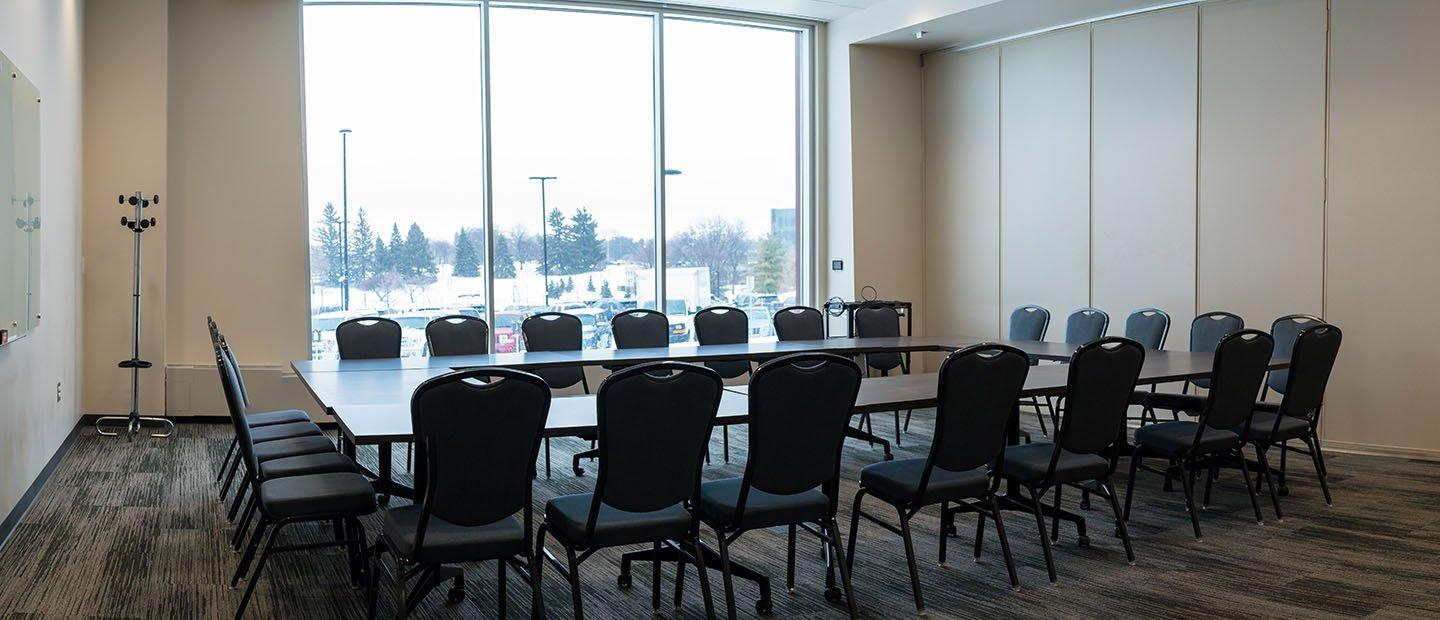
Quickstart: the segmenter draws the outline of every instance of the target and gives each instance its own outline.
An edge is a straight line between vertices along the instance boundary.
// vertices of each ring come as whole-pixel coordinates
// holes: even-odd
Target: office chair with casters
[[[1212,486],[1221,465],[1238,464],[1257,523],[1264,523],[1243,451],[1254,409],[1254,397],[1263,382],[1273,349],[1273,338],[1258,330],[1244,330],[1224,337],[1216,350],[1209,391],[1195,421],[1173,421],[1143,426],[1135,431],[1123,518],[1128,521],[1137,471],[1143,469],[1171,478],[1178,471],[1196,540],[1202,537],[1196,500],[1196,475],[1204,471],[1206,483],[1202,507],[1208,505]],[[1148,456],[1163,459],[1168,463],[1164,470],[1145,466],[1144,461]]]
[[[825,321],[824,314],[816,308],[805,306],[791,306],[778,311],[773,315],[772,323],[778,341],[817,340],[825,340]]]
[[[249,470],[257,473],[249,481],[257,522],[230,582],[232,589],[249,573],[249,580],[234,617],[242,617],[270,555],[277,552],[307,550],[324,547],[344,547],[347,552],[352,586],[368,584],[366,564],[363,560],[367,539],[360,518],[373,513],[377,505],[374,490],[349,459],[337,454],[312,460],[328,458],[337,462],[334,469],[308,464],[297,464],[292,475],[271,475],[275,460],[263,463],[258,456],[249,425],[245,424],[236,389],[236,369],[222,356],[217,356],[217,365],[242,456]],[[276,546],[276,541],[283,530],[294,523],[333,523],[335,531],[334,539],[287,546]],[[259,552],[252,574],[249,566]]]
[[[1024,501],[1027,494],[1037,522],[1050,580],[1057,580],[1050,544],[1058,539],[1062,488],[1067,486],[1098,493],[1109,501],[1129,562],[1134,563],[1134,554],[1123,520],[1117,494],[1109,479],[1116,467],[1116,444],[1122,440],[1129,399],[1134,389],[1145,358],[1145,349],[1133,340],[1111,337],[1080,345],[1070,360],[1065,395],[1067,409],[1056,430],[1053,443],[1035,443],[1007,448],[1002,458],[1003,476],[1017,485],[1015,501]],[[1047,538],[1043,500],[1051,490],[1054,494],[1052,530]],[[1089,538],[1081,530],[1078,542],[1082,546],[1089,546]],[[1096,487],[1082,486],[1091,481],[1098,483]]]
[[[965,510],[979,514],[975,549],[977,562],[981,551],[986,516],[993,518],[1012,586],[1020,587],[996,495],[1001,478],[987,471],[991,463],[1003,463],[1006,433],[1030,367],[1028,355],[1016,348],[994,344],[977,344],[951,353],[940,366],[935,429],[929,456],[870,464],[861,471],[850,520],[847,560],[853,565],[859,520],[863,517],[902,538],[917,612],[923,614],[925,609],[912,541],[910,521],[923,507],[940,504],[939,563],[946,563],[946,542],[956,514]],[[862,500],[869,494],[895,509],[900,525],[898,529],[876,516],[862,510]]]
[[[780,357],[760,365],[749,381],[749,448],[743,476],[707,482],[700,486],[699,519],[711,527],[718,541],[728,617],[735,618],[733,578],[728,548],[746,531],[783,526],[789,527],[789,550],[787,556],[787,585],[793,592],[796,527],[815,535],[828,548],[826,572],[826,599],[838,603],[843,592],[835,586],[834,573],[838,566],[850,618],[856,615],[855,599],[836,518],[842,444],[861,381],[861,370],[853,360],[823,353],[802,353]],[[755,609],[764,615],[773,607],[765,590]]]
[[[892,306],[878,303],[871,303],[858,307],[853,313],[856,336],[860,338],[887,337],[897,337],[901,335],[899,313]],[[882,377],[888,376],[891,371],[898,369],[901,374],[909,374],[909,363],[904,355],[897,353],[868,353],[864,355],[866,375],[872,370],[878,371]],[[896,445],[900,446],[902,429],[899,412],[894,411]],[[912,411],[907,410],[903,428],[907,431]]]
[[[1342,331],[1334,325],[1319,323],[1301,329],[1296,335],[1289,353],[1290,365],[1285,375],[1286,382],[1281,391],[1283,398],[1279,404],[1258,401],[1246,441],[1254,447],[1278,519],[1282,518],[1278,497],[1285,488],[1284,453],[1291,451],[1310,455],[1327,507],[1333,504],[1327,481],[1327,473],[1318,435],[1318,429],[1325,391],[1341,344]],[[1268,451],[1277,446],[1281,449],[1282,465],[1278,471],[1279,489],[1271,478],[1272,471],[1268,464]],[[1291,448],[1287,443],[1293,440],[1303,441],[1307,449]],[[1277,338],[1276,357],[1281,357]],[[1269,377],[1274,377],[1277,371],[1271,371]]]
[[[1172,419],[1178,421],[1180,412],[1197,413],[1203,405],[1204,398],[1189,393],[1191,386],[1203,389],[1210,389],[1210,378],[1197,378],[1183,382],[1181,394],[1155,392],[1153,385],[1150,390],[1137,390],[1132,398],[1132,404],[1143,406],[1140,423],[1157,422],[1155,409],[1169,409],[1172,413]],[[1214,353],[1225,336],[1244,330],[1244,320],[1239,316],[1225,311],[1212,311],[1197,316],[1191,323],[1189,346],[1191,352]]]
[[[636,308],[616,314],[611,321],[611,329],[616,349],[657,348],[665,348],[669,346],[669,333],[670,325],[668,317],[662,313],[651,309]],[[575,453],[572,459],[572,469],[577,476],[583,475],[584,471],[580,464],[583,459],[596,459],[600,451],[593,449]],[[605,369],[613,373],[628,366],[625,364],[604,365]]]
[[[569,582],[575,619],[584,617],[579,566],[600,549],[648,545],[653,554],[651,593],[652,612],[659,614],[662,546],[672,550],[682,559],[677,566],[675,606],[681,606],[682,581],[686,563],[697,566],[707,615],[714,617],[697,520],[691,511],[699,495],[702,463],[723,392],[722,380],[715,370],[689,363],[665,361],[632,366],[612,374],[601,383],[596,401],[600,455],[594,492],[556,497],[547,502],[535,546],[537,584],[542,563],[548,560]],[[544,546],[548,534],[566,550],[564,563]],[[628,573],[622,570],[620,587],[629,587]]]
[[[454,314],[436,318],[427,323],[425,331],[427,349],[430,356],[484,355],[489,353],[489,326],[483,318],[463,314]]]
[[[532,588],[532,616],[539,612],[540,588],[534,569],[531,503],[535,464],[551,401],[550,389],[543,379],[528,372],[502,368],[481,368],[444,374],[419,384],[411,399],[411,420],[417,447],[415,504],[383,510],[383,527],[370,560],[372,580],[380,571],[384,554],[392,556],[390,575],[397,614],[403,616],[417,606],[433,588],[450,579],[448,602],[455,603],[464,597],[464,573],[446,565],[497,560],[498,617],[505,618],[507,609],[506,567],[513,567]],[[373,618],[375,586],[371,583],[369,606]],[[407,587],[415,576],[414,588]]]
[[[726,306],[715,306],[701,310],[693,317],[696,337],[701,346],[748,343],[749,337],[749,317],[742,309]],[[751,371],[751,362],[746,360],[704,362],[704,365],[717,371],[723,379],[732,379],[744,376]],[[727,425],[722,427],[722,449],[725,462],[729,462],[730,451]]]
[[[1010,317],[1007,339],[1013,341],[1030,341],[1039,342],[1044,340],[1051,317],[1049,310],[1037,305],[1022,305],[1013,310]],[[1043,435],[1049,435],[1041,408],[1050,406],[1048,400],[1043,402],[1032,396],[1024,399],[1020,403],[1032,407]],[[1021,433],[1027,444],[1030,440],[1029,433],[1022,430]],[[1037,363],[1032,360],[1031,366]]]
[[[558,312],[544,312],[526,317],[520,324],[526,350],[531,352],[552,351],[578,351],[583,349],[583,324],[579,318],[570,314]],[[551,368],[536,369],[534,373],[544,379],[552,389],[563,389],[579,384],[587,395],[591,392],[582,366],[564,366]],[[551,474],[551,441],[547,436],[544,441],[545,455],[545,474],[548,479]],[[591,442],[591,448],[594,448],[594,435],[587,435],[580,438]],[[583,475],[583,470],[576,465],[572,469],[576,476]]]
[[[397,358],[401,356],[402,327],[393,320],[381,317],[359,317],[344,321],[336,327],[335,335],[339,359],[346,360]]]

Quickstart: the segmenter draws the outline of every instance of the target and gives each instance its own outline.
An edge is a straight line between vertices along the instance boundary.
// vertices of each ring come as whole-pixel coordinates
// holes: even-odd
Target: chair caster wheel
[[[1288,496],[1288,487],[1283,485],[1282,485],[1277,488],[1277,495],[1282,496]]]
[[[632,586],[632,579],[630,573],[621,573],[617,579],[617,586],[623,590],[629,590]]]
[[[465,597],[465,592],[463,588],[453,588],[449,590],[447,598],[447,603],[452,604],[457,604],[463,601]]]
[[[756,612],[761,615],[768,615],[772,613],[773,609],[771,600],[767,598],[758,599],[755,605]]]
[[[827,587],[824,593],[824,596],[826,600],[833,603],[838,603],[843,599],[841,589],[834,587]]]
[[[1077,537],[1077,543],[1078,547],[1083,548],[1090,548],[1090,540],[1088,535],[1081,535]]]

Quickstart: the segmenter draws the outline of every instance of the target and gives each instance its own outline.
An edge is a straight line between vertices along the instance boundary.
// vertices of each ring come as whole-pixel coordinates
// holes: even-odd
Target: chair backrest
[[[400,356],[402,336],[402,328],[396,321],[381,317],[359,317],[344,321],[336,327],[335,336],[340,359],[345,360],[395,358]]]
[[[1015,341],[1043,341],[1050,321],[1050,312],[1045,308],[1035,305],[1024,305],[1014,309],[1010,316],[1010,324],[1008,332],[1008,339]]]
[[[1030,368],[1029,358],[1023,351],[1004,345],[981,343],[951,353],[942,363],[939,372],[935,428],[931,448],[916,499],[922,498],[933,467],[954,471],[968,471],[995,461],[1004,449],[1006,432]]]
[[[897,310],[890,305],[872,302],[861,306],[854,311],[855,330],[856,336],[861,338],[882,337],[900,337],[900,316]],[[870,353],[865,355],[866,366],[885,372],[900,366],[903,358],[897,353]]]
[[[650,512],[675,505],[698,496],[701,469],[723,390],[722,380],[715,371],[700,365],[673,361],[660,361],[633,366],[614,372],[601,383],[597,396],[597,426],[599,467],[594,496],[587,522],[587,533],[591,534],[602,503],[621,510],[633,512]]]
[[[1221,311],[1212,311],[1200,315],[1193,319],[1191,324],[1189,348],[1191,352],[1199,352],[1212,353],[1217,349],[1220,342],[1225,336],[1239,331],[1245,328],[1245,323],[1243,318],[1232,313]],[[1210,388],[1210,378],[1190,379],[1190,383],[1202,388]]]
[[[416,441],[415,501],[422,507],[416,535],[417,554],[423,558],[426,529],[431,516],[464,527],[487,525],[525,510],[528,533],[532,482],[537,454],[551,403],[550,389],[540,377],[520,370],[490,367],[454,372],[429,379],[418,386],[411,398],[412,427]]]
[[[489,327],[485,320],[475,316],[457,314],[435,318],[426,325],[425,333],[429,351],[431,356],[479,355],[489,354]]]
[[[1081,345],[1073,355],[1069,365],[1063,418],[1055,440],[1057,452],[1062,448],[1074,453],[1093,454],[1106,450],[1118,440],[1125,425],[1129,403],[1145,358],[1145,349],[1136,341],[1110,336]]]
[[[669,346],[669,336],[670,322],[665,314],[655,310],[636,308],[616,314],[610,322],[616,349],[651,348],[662,348]]]
[[[260,472],[254,452],[249,426],[245,419],[245,408],[240,393],[238,370],[226,356],[217,351],[216,360],[219,377],[241,456],[245,462],[249,472]]]
[[[1091,307],[1083,307],[1073,311],[1067,316],[1064,343],[1072,345],[1080,345],[1095,341],[1104,337],[1108,329],[1109,315],[1102,310]]]
[[[583,327],[581,320],[574,315],[558,312],[545,312],[528,316],[522,321],[521,329],[527,351],[537,352],[550,351],[577,351],[582,349]],[[559,389],[572,386],[583,381],[584,377],[582,368],[578,366],[568,366],[542,369],[537,369],[535,373],[544,379],[553,388]]]
[[[1318,416],[1331,373],[1341,344],[1342,332],[1337,326],[1321,323],[1304,328],[1298,333],[1291,352],[1288,379],[1280,409],[1284,415],[1307,419],[1314,423],[1318,422]]]
[[[1171,322],[1170,316],[1164,311],[1157,308],[1141,308],[1133,311],[1127,316],[1124,329],[1124,337],[1134,340],[1142,344],[1146,349],[1159,350],[1164,348]]]
[[[1274,356],[1282,358],[1291,357],[1291,353],[1299,334],[1303,329],[1317,325],[1323,324],[1323,320],[1316,316],[1307,314],[1291,314],[1276,319],[1272,324],[1270,332],[1275,342]],[[1287,388],[1289,369],[1281,369],[1270,372],[1267,378],[1266,383],[1268,388],[1278,393],[1284,394]]]
[[[1256,396],[1263,382],[1273,350],[1274,340],[1262,330],[1247,329],[1224,336],[1215,351],[1209,391],[1201,416],[1202,421],[1211,428],[1223,430],[1235,428],[1248,421],[1254,409]],[[1200,436],[1197,430],[1197,442]]]
[[[206,319],[208,331],[212,342],[212,346],[218,349],[219,345],[220,331],[219,333],[218,326],[211,315],[207,315]]]
[[[839,466],[845,430],[851,417],[861,378],[860,367],[850,359],[827,353],[800,353],[777,358],[759,366],[749,382],[749,421],[748,456],[737,506],[737,523],[744,512],[744,506],[750,488],[781,495],[789,495],[821,487],[830,498],[832,515],[838,493]]]
[[[715,306],[701,310],[694,316],[695,335],[700,345],[737,344],[749,342],[749,317],[745,312],[737,308],[726,306]],[[726,361],[706,362],[705,365],[717,371],[722,377],[727,379],[741,376],[751,370],[750,361]]]
[[[217,355],[224,357],[225,361],[234,368],[234,386],[242,414],[247,413],[249,408],[248,393],[244,381],[243,374],[232,350],[224,336],[220,333],[218,340]]]
[[[773,321],[774,329],[778,340],[783,341],[806,340],[820,340],[825,338],[824,314],[816,308],[805,306],[792,306],[780,310],[774,314]]]

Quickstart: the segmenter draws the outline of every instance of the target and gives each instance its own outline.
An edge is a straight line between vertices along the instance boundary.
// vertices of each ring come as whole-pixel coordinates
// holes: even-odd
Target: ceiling
[[[924,22],[863,41],[863,43],[925,51],[978,44],[1023,33],[1155,7],[1177,4],[1176,0],[1004,0]],[[916,39],[915,31],[926,31],[924,38]]]
[[[681,0],[671,3],[687,5],[738,10],[813,19],[823,21],[831,21],[878,4],[886,0]]]

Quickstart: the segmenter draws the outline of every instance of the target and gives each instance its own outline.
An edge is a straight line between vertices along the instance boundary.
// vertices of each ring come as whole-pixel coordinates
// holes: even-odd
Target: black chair
[[[1140,418],[1141,424],[1158,421],[1154,409],[1170,409],[1173,420],[1179,420],[1179,412],[1196,413],[1203,404],[1203,398],[1189,397],[1189,389],[1192,385],[1202,389],[1210,389],[1210,378],[1197,378],[1183,382],[1180,395],[1156,392],[1153,384],[1149,391],[1137,391],[1132,398],[1132,404],[1141,405],[1144,409]],[[1189,350],[1193,352],[1214,353],[1225,336],[1244,330],[1244,320],[1239,316],[1225,311],[1212,311],[1197,316],[1191,323]]]
[[[555,351],[578,351],[583,349],[583,324],[577,316],[559,312],[546,312],[532,315],[522,320],[521,329],[526,349],[532,352]],[[579,384],[587,395],[591,392],[582,366],[564,366],[551,368],[536,369],[534,373],[543,378],[552,389],[563,389]],[[548,479],[551,474],[551,442],[548,436],[545,440],[545,474]],[[584,435],[581,439],[590,440],[593,447],[594,435]],[[584,475],[578,465],[573,468],[576,475]]]
[[[437,376],[419,385],[411,398],[411,416],[419,464],[415,475],[416,503],[383,511],[383,529],[373,553],[372,574],[377,574],[381,557],[388,551],[393,557],[392,584],[398,615],[405,615],[445,578],[445,564],[497,560],[498,618],[507,616],[506,566],[514,567],[532,588],[532,607],[539,598],[539,583],[533,570],[531,497],[536,460],[552,397],[545,381],[532,373],[502,368],[480,368]],[[464,572],[454,575],[448,601],[459,602],[464,596]],[[411,576],[418,577],[414,590],[406,589]]]
[[[928,457],[897,460],[868,465],[862,470],[851,514],[847,556],[853,565],[859,520],[863,517],[902,538],[917,612],[925,611],[911,535],[910,519],[926,506],[941,504],[941,518],[939,563],[945,565],[948,531],[956,513],[963,510],[979,513],[975,549],[977,561],[982,547],[985,517],[993,517],[1012,586],[1018,589],[1019,584],[996,496],[1000,477],[992,478],[987,469],[992,463],[1003,462],[1006,432],[1030,367],[1028,355],[1016,348],[993,344],[978,344],[951,353],[940,367],[935,431]],[[869,494],[895,508],[900,522],[899,529],[862,510],[862,499]]]
[[[1067,345],[1078,346],[1101,339],[1107,334],[1109,323],[1109,317],[1107,313],[1097,308],[1089,307],[1082,307],[1071,312],[1067,317],[1064,341]],[[1059,422],[1058,417],[1062,414],[1064,407],[1064,398],[1047,397],[1046,401],[1051,413],[1052,420],[1058,428]]]
[[[245,577],[263,538],[266,542],[248,582],[235,616],[242,617],[271,553],[340,546],[347,549],[352,586],[365,584],[366,565],[363,561],[366,538],[360,518],[374,512],[377,505],[374,489],[362,475],[355,472],[353,462],[348,463],[349,471],[326,470],[322,473],[310,473],[317,469],[305,467],[294,475],[273,475],[269,468],[275,461],[262,463],[257,454],[249,425],[245,425],[237,390],[236,369],[222,356],[217,356],[217,364],[235,432],[239,438],[239,448],[249,470],[257,473],[248,481],[258,514],[257,523],[230,583],[232,589]],[[275,546],[279,535],[289,525],[305,522],[331,522],[335,529],[335,539],[285,546]],[[344,456],[334,456],[349,462]]]
[[[1285,374],[1286,383],[1282,387],[1283,398],[1279,404],[1258,402],[1246,442],[1253,445],[1278,519],[1283,518],[1268,460],[1268,451],[1277,445],[1281,448],[1282,465],[1279,471],[1279,495],[1285,495],[1284,453],[1294,451],[1310,456],[1327,506],[1333,504],[1327,481],[1327,473],[1318,435],[1318,430],[1324,395],[1342,341],[1342,331],[1334,325],[1319,323],[1300,329],[1289,352],[1290,365]],[[1308,449],[1290,448],[1287,443],[1293,440],[1302,441]],[[1280,337],[1276,337],[1276,357],[1282,357],[1279,348]],[[1269,376],[1273,378],[1278,371],[1272,371]]]
[[[489,354],[489,327],[485,320],[475,316],[456,314],[436,318],[427,323],[425,333],[428,351],[431,356],[483,355]]]
[[[1124,327],[1124,337],[1138,342],[1148,350],[1160,350],[1164,348],[1171,322],[1170,316],[1162,310],[1152,307],[1134,310],[1127,316]]]
[[[669,346],[669,319],[665,314],[651,309],[636,308],[616,314],[611,321],[611,328],[616,349],[655,348],[665,348]],[[583,475],[584,471],[580,464],[583,459],[593,459],[598,457],[599,449],[592,449],[573,454],[572,469],[577,476]],[[612,373],[627,367],[626,363],[603,366]]]
[[[722,380],[715,371],[695,364],[669,361],[636,365],[613,373],[601,383],[596,401],[599,444],[599,468],[594,492],[557,497],[547,502],[536,545],[537,583],[543,554],[569,582],[575,619],[584,617],[579,565],[601,548],[649,544],[655,556],[652,573],[652,609],[658,614],[660,602],[660,547],[667,546],[687,562],[697,565],[707,614],[714,616],[696,518],[691,511],[700,490],[700,469],[723,391]],[[568,562],[562,562],[543,546],[548,532],[565,548]],[[685,566],[677,565],[676,607],[680,605],[681,581]]]
[[[735,618],[734,595],[728,548],[744,531],[788,525],[787,586],[794,590],[795,530],[797,526],[815,535],[831,552],[827,557],[826,599],[837,603],[842,597],[834,582],[834,570],[838,565],[850,616],[857,614],[850,576],[836,520],[842,444],[862,377],[858,364],[846,358],[826,353],[804,353],[780,357],[762,364],[749,381],[749,447],[744,476],[707,482],[700,486],[699,517],[715,531],[720,553],[728,615]],[[770,613],[771,601],[764,597],[757,602],[757,612]]]
[[[1203,504],[1208,506],[1212,484],[1221,465],[1239,464],[1257,523],[1264,523],[1243,451],[1243,438],[1248,436],[1255,396],[1263,382],[1273,349],[1273,338],[1258,330],[1244,330],[1224,337],[1215,354],[1209,391],[1195,421],[1173,421],[1146,425],[1136,430],[1125,503],[1124,518],[1128,522],[1137,471],[1143,468],[1171,479],[1178,476],[1184,491],[1186,504],[1197,541],[1202,536],[1195,496],[1196,474],[1206,471],[1206,486]],[[1143,465],[1145,457],[1157,457],[1167,460],[1167,468],[1157,469]]]
[[[1039,342],[1044,340],[1051,316],[1047,309],[1036,305],[1023,305],[1014,309],[1011,314],[1007,338],[1012,341],[1030,341]],[[1034,397],[1027,397],[1021,403],[1031,407],[1034,411],[1042,433],[1049,435],[1041,408],[1050,408],[1049,399],[1042,402]],[[1029,443],[1029,434],[1022,431],[1024,437]],[[1031,364],[1035,365],[1036,361],[1032,360]]]
[[[1145,358],[1145,349],[1133,340],[1110,337],[1082,344],[1073,355],[1069,364],[1065,398],[1068,405],[1054,436],[1054,443],[1035,443],[1007,448],[1003,457],[1003,476],[1026,490],[1036,518],[1050,579],[1054,583],[1056,576],[1050,543],[1058,540],[1061,491],[1065,485],[1098,493],[1109,500],[1129,561],[1134,562],[1133,550],[1125,528],[1117,496],[1109,478],[1116,468],[1116,445],[1123,440],[1128,403]],[[1044,495],[1054,489],[1054,505],[1052,531],[1046,541]],[[1081,483],[1095,480],[1099,487],[1084,487]],[[1089,538],[1082,535],[1079,540],[1080,546],[1088,546]],[[1016,501],[1024,501],[1017,491]]]
[[[1272,322],[1270,333],[1275,340],[1275,356],[1281,358],[1289,357],[1301,331],[1307,328],[1323,324],[1323,320],[1317,316],[1306,314],[1292,314],[1278,318]],[[1262,391],[1261,400],[1264,400],[1270,391],[1283,395],[1288,382],[1289,369],[1279,369],[1270,372],[1266,380],[1266,384]]]
[[[359,317],[344,321],[336,327],[335,335],[339,358],[345,360],[399,358],[401,353],[402,331],[401,326],[393,320],[381,317]]]
[[[823,313],[816,308],[805,306],[791,306],[780,310],[775,313],[772,320],[777,339],[781,341],[812,340],[825,340],[825,319]]]
[[[715,306],[699,311],[694,317],[694,325],[697,340],[701,346],[747,343],[749,339],[749,317],[742,309],[726,306]],[[732,379],[743,376],[751,371],[751,362],[746,360],[704,362],[705,366],[717,371],[723,379]],[[728,433],[728,426],[722,426],[722,443],[724,459],[728,463],[730,456]]]
[[[858,338],[885,337],[897,337],[901,336],[899,312],[892,306],[879,303],[867,303],[854,310],[855,333]],[[897,369],[903,374],[909,374],[909,363],[905,356],[898,353],[868,353],[864,355],[866,376],[870,376],[870,370],[878,371],[882,377]],[[894,411],[896,445],[900,446],[902,427],[898,410]],[[903,428],[907,431],[912,411],[907,410]]]

